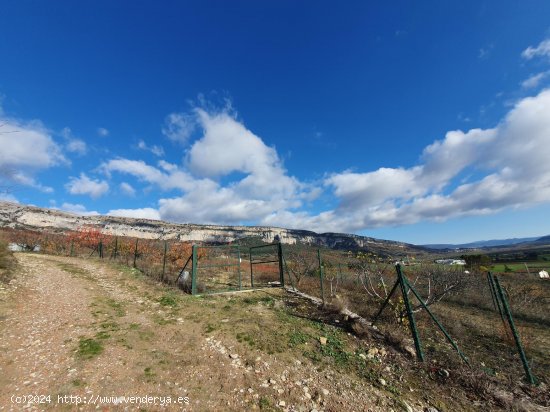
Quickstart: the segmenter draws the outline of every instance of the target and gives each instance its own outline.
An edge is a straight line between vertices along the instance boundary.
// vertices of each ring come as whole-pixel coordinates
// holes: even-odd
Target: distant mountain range
[[[477,241],[468,243],[458,244],[427,244],[422,246],[427,248],[440,250],[445,249],[471,249],[495,247],[504,246],[516,245],[520,244],[531,243],[550,242],[550,234],[549,236],[539,237],[520,238],[498,239]]]
[[[202,243],[217,243],[240,242],[253,238],[269,243],[277,240],[284,244],[302,244],[348,251],[367,250],[383,256],[398,256],[423,254],[429,251],[424,248],[406,243],[379,239],[351,234],[335,233],[317,233],[309,231],[273,227],[208,225],[192,224],[178,224],[154,220],[107,216],[82,216],[57,210],[41,208],[0,201],[0,227],[56,233],[64,233],[68,231],[77,230],[83,226],[92,225],[111,235],[153,239],[188,241]]]
[[[178,224],[153,220],[106,216],[82,216],[57,210],[47,209],[0,201],[0,227],[43,231],[57,233],[75,230],[84,225],[93,225],[101,228],[103,232],[118,236],[124,236],[153,239],[176,239],[182,241],[193,241],[205,243],[215,243],[238,242],[246,238],[256,238],[269,243],[277,239],[284,244],[304,244],[342,250],[368,250],[382,255],[393,256],[415,255],[447,250],[488,248],[505,246],[550,244],[550,236],[479,241],[461,244],[442,244],[414,245],[396,241],[385,240],[351,234],[335,233],[325,233],[319,234],[311,231],[269,227]]]

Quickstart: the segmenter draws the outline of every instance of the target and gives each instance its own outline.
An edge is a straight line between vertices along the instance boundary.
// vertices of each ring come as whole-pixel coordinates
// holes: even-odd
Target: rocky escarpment
[[[311,231],[257,226],[232,226],[185,224],[178,224],[153,220],[106,216],[83,216],[56,210],[41,208],[6,202],[0,202],[0,226],[17,229],[40,230],[59,233],[71,230],[76,230],[86,225],[101,227],[102,231],[111,235],[155,239],[207,242],[233,242],[243,238],[254,237],[270,243],[277,239],[286,244],[294,244],[298,243],[321,246],[344,250],[371,249],[391,249],[395,251],[418,250],[423,249],[413,245],[402,243],[349,234],[328,233],[320,234]]]

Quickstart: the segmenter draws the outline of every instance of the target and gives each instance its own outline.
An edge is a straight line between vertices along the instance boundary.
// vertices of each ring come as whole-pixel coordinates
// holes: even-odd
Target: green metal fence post
[[[242,290],[242,284],[241,265],[241,261],[240,246],[237,246],[237,250],[238,264],[237,268],[238,272],[238,284],[239,290]]]
[[[113,254],[114,261],[115,259],[116,261],[118,249],[118,237],[115,237],[115,246]]]
[[[491,272],[487,272],[487,279],[489,286],[491,296],[493,304],[494,309],[496,310],[497,308],[497,304],[496,295],[494,290],[494,286],[491,277]]]
[[[252,250],[254,249],[250,248],[249,251],[250,269],[251,284],[251,288],[254,288],[253,269],[253,265]]]
[[[99,245],[99,256],[102,260],[103,258],[103,244],[102,240],[100,240]]]
[[[136,267],[136,262],[138,251],[138,238],[136,238],[134,253],[133,266],[135,269]]]
[[[416,291],[412,285],[410,284],[405,276],[402,277],[404,281],[413,293],[423,308],[427,311],[431,318],[436,324],[450,344],[451,344],[465,363],[470,366],[469,362],[464,354],[460,350],[457,345],[447,332],[445,329],[428,307],[423,301],[419,294]]]
[[[400,279],[399,276],[384,302],[378,312],[373,319],[372,324],[374,325],[378,318],[381,314],[389,302],[392,296],[400,284]]]
[[[192,295],[196,295],[197,291],[197,287],[196,283],[197,279],[197,245],[193,245],[192,248]]]
[[[167,248],[167,242],[165,239],[164,243],[164,247],[163,262],[162,272],[161,281],[164,281],[165,275],[166,264]]]
[[[413,312],[408,297],[407,285],[402,272],[400,264],[396,264],[396,269],[401,287],[403,298],[405,304],[407,315],[409,322],[409,326],[412,334],[417,355],[417,357],[420,361],[424,361],[424,355],[422,350],[419,336]]]
[[[71,240],[70,256],[73,256],[74,254],[74,240]]]
[[[521,341],[513,320],[511,311],[510,309],[505,295],[497,277],[494,276],[495,285],[502,304],[511,329],[513,334],[518,351],[524,368],[527,379],[532,384],[536,383],[535,379],[531,372]]]
[[[495,276],[489,270],[488,274],[488,278],[491,289],[492,296],[495,304],[500,316],[501,320],[503,324],[504,332],[509,338],[510,336],[503,309],[501,301],[498,296],[497,289],[495,283]]]
[[[325,305],[324,283],[324,276],[322,262],[320,250],[319,248],[317,251],[319,265],[320,281],[320,289],[323,306]]]
[[[282,245],[279,241],[277,245],[278,255],[278,259],[280,279],[281,286],[283,287],[285,286],[284,279],[283,260],[283,254]]]

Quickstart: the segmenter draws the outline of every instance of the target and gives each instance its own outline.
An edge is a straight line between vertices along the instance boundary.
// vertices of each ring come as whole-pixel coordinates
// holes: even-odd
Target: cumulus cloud
[[[2,149],[0,152],[0,166],[10,166],[15,168],[44,169],[64,163],[67,163],[60,146],[54,142],[48,130],[39,122],[35,121],[25,123],[13,120],[5,119],[0,119],[0,146]]]
[[[194,114],[180,113],[170,113],[165,119],[164,125],[161,130],[164,135],[174,142],[186,144],[196,127],[196,120]]]
[[[62,206],[58,209],[65,211],[79,215],[85,216],[89,216],[98,215],[100,214],[96,211],[88,211],[84,205],[80,204],[75,204],[66,202],[62,204]]]
[[[303,199],[311,199],[318,195],[317,191],[312,190],[287,173],[275,149],[266,145],[262,139],[249,130],[227,110],[210,112],[203,109],[195,109],[190,113],[173,115],[171,119],[184,119],[188,122],[193,123],[200,136],[190,147],[186,155],[185,165],[180,166],[161,160],[156,167],[142,161],[122,158],[112,159],[102,164],[100,168],[109,175],[114,172],[131,175],[141,181],[155,186],[165,191],[179,191],[177,195],[159,199],[159,214],[164,219],[175,221],[234,224],[257,221],[277,211],[300,206]]]
[[[152,208],[143,208],[139,209],[121,209],[111,210],[106,214],[110,216],[123,217],[136,218],[143,219],[160,220],[160,216],[158,211]]]
[[[7,173],[2,173],[2,179],[7,186],[16,185],[28,186],[46,192],[53,192],[52,188],[43,185],[36,181],[34,175],[42,170],[69,163],[63,154],[61,146],[54,141],[49,131],[38,121],[26,122],[14,119],[2,117],[2,112],[0,108],[0,153],[0,169]]]
[[[141,160],[134,160],[123,158],[109,160],[101,165],[99,168],[109,175],[113,172],[127,174],[138,178],[140,181],[156,185],[163,190],[170,190],[177,189],[185,191],[189,190],[196,186],[196,181],[191,175],[184,171],[177,169],[173,169],[168,173],[148,164]]]
[[[87,150],[87,146],[85,142],[81,139],[74,136],[70,128],[66,127],[62,130],[61,134],[65,140],[65,147],[66,151],[78,154],[78,155],[82,155],[86,154]]]
[[[528,60],[532,59],[535,57],[546,57],[550,58],[550,39],[546,39],[542,41],[535,47],[530,46],[522,52],[522,57]]]
[[[371,228],[415,223],[423,220],[440,221],[463,216],[489,214],[510,208],[523,208],[550,201],[550,88],[534,96],[520,100],[495,127],[486,129],[453,130],[424,148],[417,164],[407,167],[384,167],[377,170],[361,172],[348,170],[327,175],[318,186],[301,183],[286,171],[276,151],[228,112],[211,112],[201,109],[194,110],[196,126],[200,136],[188,148],[183,165],[177,165],[161,160],[154,166],[138,160],[120,158],[107,161],[100,167],[106,174],[117,173],[130,175],[149,185],[171,193],[159,199],[157,209],[144,209],[162,219],[181,222],[232,224],[258,224],[315,230],[321,232],[354,232]],[[321,188],[334,196],[338,203],[335,208],[311,214],[302,206],[320,195]]]
[[[550,77],[550,69],[549,71],[541,72],[533,75],[528,78],[521,83],[522,88],[526,89],[538,87],[544,80]]]
[[[527,207],[543,202],[550,202],[550,144],[550,90],[545,90],[536,96],[522,99],[494,129],[473,129],[467,132],[455,131],[447,133],[444,140],[434,142],[424,150],[421,164],[407,169],[383,168],[369,173],[357,173],[345,172],[328,177],[325,182],[339,199],[341,204],[334,212],[335,221],[340,221],[343,229],[353,231],[373,227],[414,223],[423,220],[444,220],[459,216],[494,213],[507,208]],[[471,169],[481,176],[477,180],[456,184],[459,174],[467,169]],[[319,228],[323,226],[318,217],[303,216],[294,225],[304,222]],[[346,214],[344,218],[338,216]]]
[[[149,146],[142,140],[139,140],[138,145],[137,144],[138,149],[150,152],[156,156],[160,157],[165,155],[164,149],[160,146],[155,145]]]
[[[70,181],[65,185],[65,187],[69,193],[77,195],[88,195],[93,198],[98,198],[107,193],[109,189],[109,184],[105,181],[95,180],[88,177],[85,173],[81,173],[79,178],[74,177],[70,177]]]

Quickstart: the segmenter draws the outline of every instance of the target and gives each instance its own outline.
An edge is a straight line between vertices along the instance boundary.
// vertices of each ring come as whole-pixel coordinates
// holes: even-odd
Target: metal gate
[[[284,287],[284,282],[283,259],[282,247],[280,243],[273,244],[251,247],[249,248],[250,270],[250,277],[251,287],[256,288],[274,286],[280,286]]]

